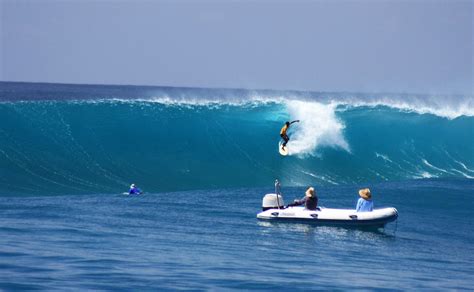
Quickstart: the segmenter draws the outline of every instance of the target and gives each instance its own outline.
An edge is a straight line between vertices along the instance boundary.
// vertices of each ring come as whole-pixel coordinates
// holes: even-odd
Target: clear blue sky
[[[474,73],[473,1],[433,0],[417,1],[228,1],[114,1],[110,0],[92,1],[1,0],[1,40],[0,79],[6,81],[32,81],[73,83],[159,85],[180,86],[285,89],[329,91],[450,93],[473,94]]]

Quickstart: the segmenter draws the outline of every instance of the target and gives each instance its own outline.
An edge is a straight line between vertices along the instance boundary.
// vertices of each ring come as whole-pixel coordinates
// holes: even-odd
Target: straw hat
[[[371,198],[371,193],[369,188],[366,188],[359,190],[359,193],[360,197],[361,197],[366,200],[370,200]]]
[[[305,195],[309,197],[314,197],[315,193],[315,191],[313,187],[310,187],[306,190]]]

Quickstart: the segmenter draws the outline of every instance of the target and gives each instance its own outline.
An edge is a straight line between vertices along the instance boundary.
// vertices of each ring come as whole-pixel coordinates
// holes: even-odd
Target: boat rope
[[[398,224],[398,217],[395,221],[396,223],[394,233],[395,236],[397,230]]]

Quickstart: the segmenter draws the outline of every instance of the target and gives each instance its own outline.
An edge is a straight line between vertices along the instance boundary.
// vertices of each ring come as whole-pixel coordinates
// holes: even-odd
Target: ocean
[[[0,289],[7,290],[116,290],[259,290],[434,289],[472,290],[474,269],[473,201],[474,197],[474,97],[402,94],[326,93],[293,91],[90,85],[0,82],[0,281]],[[302,197],[308,185],[316,188],[321,206],[333,208],[355,208],[359,188],[370,187],[376,207],[396,207],[399,213],[398,220],[379,230],[350,229],[297,223],[265,222],[256,219],[264,194],[273,192],[274,179],[280,179],[285,202]],[[301,119],[289,129],[291,156],[281,157],[278,152],[279,132],[286,120]],[[140,196],[123,196],[132,182],[146,193]]]

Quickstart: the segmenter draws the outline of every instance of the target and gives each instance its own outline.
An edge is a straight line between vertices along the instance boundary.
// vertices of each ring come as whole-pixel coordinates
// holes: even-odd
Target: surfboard
[[[289,154],[288,145],[285,146],[283,150],[282,147],[282,143],[284,142],[280,141],[278,147],[279,153],[283,156],[287,156]]]

